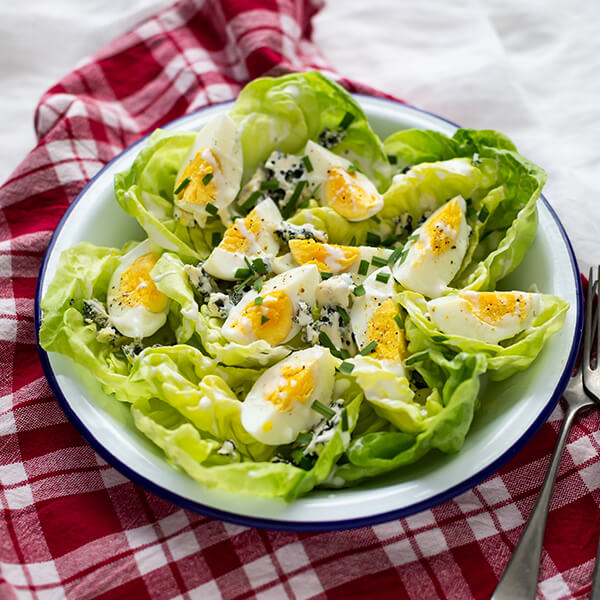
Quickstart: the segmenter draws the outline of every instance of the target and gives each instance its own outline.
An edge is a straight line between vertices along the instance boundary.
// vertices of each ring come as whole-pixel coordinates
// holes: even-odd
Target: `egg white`
[[[311,307],[315,305],[315,292],[320,279],[318,269],[313,265],[306,265],[292,269],[274,277],[264,284],[260,293],[253,290],[246,293],[237,305],[233,307],[222,327],[222,333],[225,338],[233,342],[246,345],[255,341],[261,339],[253,328],[250,320],[242,316],[243,311],[248,307],[255,305],[255,299],[260,295],[262,299],[271,292],[284,292],[291,303],[292,309],[292,318],[298,314],[300,300]],[[300,330],[300,326],[296,321],[292,320],[290,329],[278,343],[282,344],[292,339]]]
[[[271,199],[266,199],[258,203],[247,217],[238,219],[229,226],[228,230],[236,228],[242,236],[246,239],[248,246],[246,250],[229,250],[226,242],[227,232],[219,245],[213,249],[207,260],[203,264],[204,270],[215,278],[230,281],[236,280],[235,272],[240,268],[247,268],[246,259],[251,260],[259,257],[265,259],[268,264],[272,263],[279,250],[279,242],[274,232],[282,218],[279,210]],[[260,222],[257,233],[248,230],[247,224],[251,218],[258,218]]]
[[[459,271],[469,243],[469,236],[471,229],[466,220],[466,207],[464,199],[459,196],[449,202],[457,202],[460,209],[460,222],[456,230],[443,221],[443,214],[448,204],[443,205],[430,216],[413,234],[416,239],[409,243],[408,251],[404,259],[397,262],[393,267],[394,278],[405,288],[422,294],[430,298],[436,298],[448,290],[447,286]],[[435,249],[435,242],[429,232],[432,227],[439,228],[451,243],[450,247],[441,251]]]
[[[457,295],[444,296],[427,302],[430,317],[435,326],[445,334],[461,336],[478,340],[485,343],[496,344],[503,340],[511,338],[530,326],[533,322],[539,310],[540,302],[540,294],[520,292],[486,292],[484,297],[481,292],[465,291]],[[520,300],[515,303],[515,311],[509,311],[505,314],[486,316],[483,298],[490,298],[491,293],[501,301],[511,295]],[[476,314],[481,309],[483,319]]]
[[[354,298],[350,316],[351,325],[355,340],[359,350],[363,350],[370,342],[368,338],[369,325],[373,320],[378,309],[387,301],[392,302],[397,312],[398,304],[393,298],[395,292],[394,287],[394,280],[388,267],[382,267],[367,277],[363,283],[365,294]],[[398,326],[396,322],[388,323],[390,333],[395,333]],[[392,368],[391,363],[399,363],[402,357],[391,359],[383,359]],[[378,281],[376,277],[381,274],[390,276],[387,282]],[[376,349],[374,354],[370,354],[368,358],[376,358],[378,353]],[[402,340],[404,335],[401,330]]]
[[[165,309],[159,312],[152,312],[141,304],[131,305],[119,301],[121,276],[132,264],[136,260],[149,253],[160,253],[159,249],[148,239],[138,245],[122,257],[117,268],[111,276],[107,293],[107,308],[111,323],[125,336],[137,339],[141,339],[152,335],[165,324],[169,308],[168,302]],[[149,282],[143,282],[139,285],[148,285]]]
[[[323,263],[318,265],[321,270],[335,274],[346,273],[358,274],[362,260],[368,264],[366,275],[379,268],[371,263],[374,257],[387,260],[392,253],[391,249],[366,246],[340,246],[332,244],[317,242],[313,240],[291,240],[289,244],[292,255],[296,264],[312,264],[314,260]],[[347,251],[355,254],[355,258],[346,258]],[[309,249],[307,250],[300,250],[299,246]]]
[[[211,182],[216,192],[210,203],[218,209],[218,214],[224,223],[230,222],[229,206],[239,192],[243,170],[243,153],[239,134],[233,121],[228,114],[224,113],[213,117],[198,133],[178,172],[175,182],[175,191],[185,179],[184,174],[185,169],[196,157],[199,153],[203,160],[212,167],[213,175]],[[185,213],[192,216],[198,226],[203,227],[209,215],[206,209],[206,205],[187,201],[179,194],[174,197],[175,205]]]
[[[304,151],[312,164],[313,170],[307,174],[309,184],[319,202],[323,205],[332,207],[349,221],[362,221],[374,215],[383,208],[383,199],[372,182],[363,173],[357,172],[351,173],[352,162],[309,140]],[[336,168],[343,169],[344,180],[350,181],[363,190],[368,197],[374,199],[369,207],[363,207],[357,203],[356,198],[352,199],[351,209],[347,207],[340,213],[340,207],[333,202],[333,198],[328,198],[326,192],[328,180],[331,176],[331,171]]]
[[[300,432],[309,430],[321,420],[322,416],[310,407],[315,399],[328,406],[331,402],[335,375],[335,360],[327,349],[320,346],[314,347],[296,352],[267,370],[261,375],[247,395],[241,410],[241,422],[246,431],[260,442],[270,445],[279,445],[293,442]],[[293,379],[286,379],[282,374],[286,368],[304,368],[310,371],[309,378],[312,389],[306,398],[295,398],[293,394]],[[274,398],[281,399],[279,406],[273,402]],[[292,394],[283,392],[286,388]]]

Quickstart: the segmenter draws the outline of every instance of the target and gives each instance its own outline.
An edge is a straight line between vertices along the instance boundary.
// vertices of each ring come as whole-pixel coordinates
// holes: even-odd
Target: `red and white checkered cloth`
[[[320,8],[319,0],[185,0],[145,22],[86,61],[44,95],[34,118],[39,142],[0,191],[0,599],[27,598],[138,598],[300,598],[489,598],[532,510],[556,440],[563,412],[559,407],[524,451],[494,476],[450,502],[408,518],[352,531],[312,534],[270,532],[226,524],[180,509],[133,484],[99,458],[70,425],[54,399],[42,372],[35,345],[33,317],[34,290],[43,253],[62,214],[88,180],[115,154],[157,126],[208,104],[232,99],[248,80],[268,73],[317,68],[331,72],[310,40],[312,15]],[[600,474],[600,416],[594,412],[576,424],[562,462],[546,533],[539,592],[542,598],[584,598],[589,591],[599,528]],[[342,80],[351,91],[366,89]]]

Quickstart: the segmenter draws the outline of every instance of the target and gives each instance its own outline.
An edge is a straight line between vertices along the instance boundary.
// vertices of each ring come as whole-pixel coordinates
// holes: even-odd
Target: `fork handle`
[[[567,405],[567,410],[546,477],[532,513],[502,577],[492,596],[491,600],[509,600],[530,598],[535,600],[536,594],[542,548],[546,521],[555,480],[566,441],[575,416],[581,407],[577,406]]]

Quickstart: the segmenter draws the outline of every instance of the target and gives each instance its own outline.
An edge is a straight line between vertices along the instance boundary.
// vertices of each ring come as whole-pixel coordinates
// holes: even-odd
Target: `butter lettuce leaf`
[[[484,356],[461,353],[449,360],[440,352],[433,350],[419,362],[418,373],[438,372],[443,374],[444,380],[439,382],[439,387],[430,392],[437,395],[436,403],[444,407],[425,421],[423,431],[415,434],[397,430],[379,431],[371,431],[352,440],[346,452],[347,462],[336,466],[322,487],[345,487],[357,484],[367,479],[415,462],[432,450],[436,449],[446,453],[453,453],[461,448],[472,421],[478,403],[479,377],[485,370],[486,362]],[[436,375],[428,379],[438,379]]]
[[[410,218],[411,227],[406,230],[406,236],[434,210],[457,195],[462,195],[468,203],[467,219],[472,229],[468,250],[460,270],[450,285],[456,289],[493,290],[497,282],[518,266],[534,239],[537,229],[537,201],[546,178],[544,171],[518,153],[513,143],[501,133],[489,130],[458,129],[451,139],[437,132],[410,130],[397,132],[385,140],[386,151],[395,158],[397,166],[405,171],[394,176],[392,184],[384,196],[384,208],[380,215],[387,219]]]
[[[96,340],[97,328],[94,323],[85,323],[81,310],[83,299],[96,299],[105,303],[110,279],[123,253],[119,249],[96,246],[85,241],[66,250],[61,254],[55,276],[48,288],[41,302],[42,322],[39,332],[40,345],[44,350],[64,354],[93,373],[109,392],[125,380],[129,369],[128,360],[115,354],[115,348]]]
[[[150,136],[144,147],[137,156],[131,168],[115,175],[114,188],[116,198],[125,212],[135,218],[155,244],[169,251],[177,253],[182,259],[193,261],[206,257],[212,247],[212,233],[222,233],[224,228],[220,221],[213,221],[203,228],[185,226],[174,217],[173,189],[179,168],[195,138],[196,132],[168,132],[158,129]]]
[[[174,410],[173,400],[167,401],[161,398],[149,398],[139,399],[131,406],[135,425],[164,451],[171,462],[181,468],[197,481],[206,487],[253,496],[279,498],[290,501],[309,491],[327,478],[336,462],[348,446],[351,431],[356,424],[363,394],[351,384],[340,394],[344,400],[348,415],[348,431],[342,431],[341,423],[337,424],[334,433],[321,452],[311,468],[306,470],[286,462],[268,462],[257,458],[251,462],[243,456],[221,456],[217,454],[220,443],[216,444],[212,436],[197,426],[198,418],[193,421],[194,413],[183,414],[180,409]],[[276,448],[264,446],[266,452],[274,452]]]
[[[244,180],[248,179],[276,148],[286,153],[299,153],[309,139],[317,141],[323,130],[339,131],[342,120],[351,118],[342,139],[330,150],[347,158],[357,165],[375,184],[381,192],[389,186],[391,170],[382,142],[372,130],[362,109],[356,100],[344,89],[317,71],[286,75],[278,78],[263,77],[250,82],[241,92],[230,114],[240,129],[244,159]]]
[[[538,355],[547,339],[559,330],[563,325],[569,305],[566,301],[549,294],[542,294],[539,312],[531,325],[513,338],[497,344],[487,343],[474,339],[456,335],[450,335],[440,331],[428,318],[427,305],[425,298],[419,294],[409,291],[398,294],[398,300],[409,315],[405,322],[410,352],[427,352],[433,349],[449,348],[456,352],[463,352],[485,356],[489,379],[498,381],[504,379],[528,367]],[[436,336],[441,336],[444,341],[435,341]]]

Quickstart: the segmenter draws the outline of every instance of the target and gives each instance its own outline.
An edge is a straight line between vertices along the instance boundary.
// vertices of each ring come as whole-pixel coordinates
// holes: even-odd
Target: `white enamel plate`
[[[104,394],[97,381],[64,356],[40,350],[41,361],[56,398],[73,424],[102,457],[128,477],[158,495],[186,508],[217,518],[245,525],[303,531],[343,529],[368,525],[410,515],[445,501],[472,487],[497,470],[520,450],[547,419],[564,390],[576,356],[582,328],[582,294],[578,267],[570,244],[560,221],[543,197],[539,202],[539,228],[536,239],[523,262],[501,285],[504,289],[529,289],[534,283],[541,292],[554,294],[568,301],[570,306],[563,328],[551,338],[530,369],[498,384],[483,382],[480,407],[462,449],[454,456],[433,452],[417,464],[372,480],[360,487],[335,491],[316,491],[289,504],[282,501],[250,498],[204,488],[168,462],[160,450],[135,429],[127,406]],[[119,246],[129,239],[143,239],[144,233],[135,220],[122,211],[113,195],[113,176],[129,167],[146,140],[141,140],[114,159],[92,180],[73,203],[54,234],[42,265],[36,298],[36,332],[41,319],[40,301],[55,273],[60,252],[81,241],[89,241],[98,245]],[[426,128],[452,134],[457,126],[439,117],[399,103],[357,95],[375,131],[382,137],[404,128]],[[170,124],[166,129],[197,130],[217,112],[228,110],[232,104],[226,103],[199,111]]]

